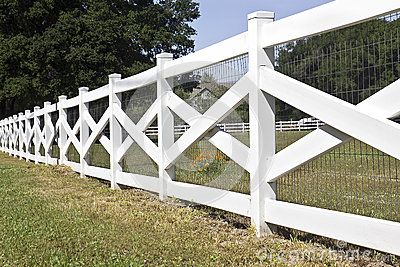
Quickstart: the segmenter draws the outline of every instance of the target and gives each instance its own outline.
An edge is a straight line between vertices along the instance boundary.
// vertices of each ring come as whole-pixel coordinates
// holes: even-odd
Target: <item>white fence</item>
[[[284,132],[289,131],[309,131],[318,129],[325,124],[319,120],[315,119],[310,119],[306,120],[277,121],[275,124],[276,131]],[[225,123],[215,125],[222,131],[229,133],[243,133],[250,132],[250,123],[243,122],[241,123]],[[190,127],[190,125],[175,125],[174,128],[174,135],[183,135]],[[147,136],[157,136],[158,132],[158,127],[154,126],[147,128],[145,132]]]
[[[124,184],[158,193],[161,199],[170,196],[210,206],[250,217],[259,235],[270,232],[270,224],[280,225],[320,235],[395,254],[400,256],[400,224],[356,215],[276,201],[276,179],[354,137],[400,160],[400,126],[387,119],[399,114],[400,84],[399,80],[356,106],[350,104],[274,71],[269,55],[274,46],[290,41],[345,27],[400,10],[400,2],[391,0],[336,0],[320,7],[274,22],[274,14],[270,12],[257,12],[248,16],[249,31],[174,61],[169,53],[157,55],[157,66],[137,75],[124,79],[118,74],[109,75],[109,84],[92,91],[85,88],[79,88],[79,96],[69,99],[60,95],[58,104],[45,103],[43,108],[36,107],[32,113],[28,111],[0,121],[1,150],[22,159],[49,164],[65,164],[81,174],[111,181],[112,189]],[[209,133],[211,143],[250,173],[250,195],[174,181],[174,164],[191,145]],[[168,81],[172,77],[242,55],[247,53],[249,57],[249,72],[223,95],[202,115],[175,94]],[[274,98],[279,99],[327,124],[284,149],[275,154],[275,130],[292,128],[292,123],[275,124]],[[138,123],[134,124],[121,107],[121,93],[148,85],[157,82],[157,98]],[[246,96],[249,96],[250,116],[250,148],[229,135],[230,130],[213,130]],[[159,167],[159,178],[122,172],[120,161],[133,143],[140,146]],[[87,162],[88,150],[98,138],[110,155],[110,170],[91,166]],[[105,97],[109,98],[109,106],[97,124],[88,111],[88,103]],[[172,111],[190,126],[178,140],[174,142],[174,124]],[[159,124],[158,147],[145,134],[156,117]],[[80,116],[73,128],[68,125],[66,111],[70,107],[79,107]],[[67,158],[67,149],[72,144],[80,154],[80,163],[69,162]],[[60,158],[51,158],[51,148],[57,131]],[[60,115],[54,126],[50,114],[56,112]],[[110,129],[110,137],[102,136],[102,132],[108,124]],[[129,135],[123,141],[121,135],[123,128]],[[44,156],[39,153],[40,145],[44,147]]]

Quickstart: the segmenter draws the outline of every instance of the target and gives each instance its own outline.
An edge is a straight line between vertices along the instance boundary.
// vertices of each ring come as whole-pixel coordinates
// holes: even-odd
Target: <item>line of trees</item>
[[[177,57],[190,53],[194,48],[194,42],[191,38],[196,32],[189,24],[200,16],[198,4],[191,0],[23,0],[0,0],[0,117],[12,115],[34,105],[42,105],[43,101],[55,101],[59,95],[64,94],[70,97],[77,95],[77,88],[81,86],[98,87],[108,82],[107,75],[114,72],[129,76],[147,69],[155,64],[155,55],[163,51],[172,53]]]

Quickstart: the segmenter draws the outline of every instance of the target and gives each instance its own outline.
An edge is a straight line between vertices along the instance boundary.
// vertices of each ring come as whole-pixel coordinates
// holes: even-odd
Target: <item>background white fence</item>
[[[354,1],[338,0],[314,9],[274,22],[274,14],[270,12],[257,12],[249,15],[249,31],[182,58],[172,60],[172,55],[163,53],[157,56],[157,66],[137,75],[124,79],[118,74],[109,75],[109,84],[92,91],[80,87],[78,96],[70,99],[60,95],[58,104],[45,103],[43,108],[35,107],[33,112],[28,111],[2,120],[0,124],[1,150],[22,159],[49,164],[65,164],[84,176],[91,176],[110,181],[112,189],[125,185],[158,193],[161,199],[170,196],[217,208],[250,217],[259,235],[267,233],[273,229],[273,224],[292,228],[395,254],[400,256],[400,223],[284,202],[276,200],[276,180],[305,163],[327,152],[353,137],[400,160],[400,127],[388,119],[399,113],[400,105],[393,99],[400,99],[399,81],[385,88],[360,104],[355,106],[274,71],[271,55],[274,46],[290,41],[345,27],[400,10],[400,2],[391,0],[358,0]],[[246,194],[175,181],[175,163],[191,145],[207,135],[210,142],[250,174],[250,194]],[[239,56],[248,53],[249,71],[211,106],[203,115],[175,94],[172,89],[171,78],[204,67]],[[157,83],[157,99],[135,124],[122,108],[121,93]],[[158,165],[159,178],[124,172],[121,166],[121,160],[133,144],[137,145]],[[318,119],[311,122],[275,122],[274,98],[279,99]],[[298,130],[314,130],[313,132],[279,152],[275,152],[275,130],[281,131]],[[250,122],[246,124],[218,124],[248,96],[250,110]],[[88,160],[88,150],[97,141],[101,143],[110,156],[109,168],[92,167]],[[89,104],[100,99],[109,99],[107,108],[97,122],[89,113]],[[250,147],[246,146],[229,134],[238,131],[250,130]],[[79,108],[79,117],[73,126],[68,123],[67,113],[70,108]],[[80,156],[79,162],[68,161],[67,149],[73,146]],[[149,126],[157,119],[158,126],[157,145],[147,135],[157,130]],[[173,112],[189,126],[181,126],[175,128]],[[59,157],[54,157],[55,141],[59,151]],[[174,139],[175,130],[182,134],[178,140]],[[105,127],[109,127],[109,136],[104,133]]]
[[[296,120],[284,121],[276,121],[276,131],[284,132],[287,131],[309,131],[318,129],[325,124],[321,121],[316,119],[311,118],[309,119]],[[250,131],[250,123],[242,122],[240,123],[229,123],[217,124],[216,126],[221,130],[228,133],[244,133]],[[190,127],[190,125],[178,125],[174,126],[174,135],[181,135],[185,133]],[[148,128],[145,132],[148,136],[158,136],[158,127],[153,126]]]

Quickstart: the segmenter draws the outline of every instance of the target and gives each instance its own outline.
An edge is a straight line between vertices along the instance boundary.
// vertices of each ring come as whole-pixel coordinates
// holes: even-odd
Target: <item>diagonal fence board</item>
[[[303,164],[308,162],[325,153],[350,140],[352,138],[346,134],[335,129],[330,126],[326,125],[314,131],[278,153],[274,156],[274,160],[267,177],[267,181],[273,181]],[[399,114],[400,106],[400,90],[397,89],[400,87],[400,80],[398,80],[379,91],[357,105],[356,108],[367,114],[371,113],[380,118],[391,118],[396,116]]]
[[[310,136],[297,142],[276,154],[273,165],[269,171],[268,177],[268,181],[271,181],[304,163],[348,140],[349,135],[370,145],[396,158],[400,159],[400,144],[393,145],[389,140],[395,141],[400,135],[400,126],[396,123],[373,115],[370,110],[367,114],[355,106],[312,87],[272,70],[265,68],[261,68],[261,89],[287,103],[321,120],[330,125],[323,127]],[[390,95],[386,89],[397,95],[396,88],[398,84],[396,81],[392,86],[388,86],[384,91],[371,100],[376,99],[377,102]],[[284,161],[287,167],[287,161],[290,161],[289,166],[280,171],[274,168],[278,166],[282,166]],[[306,152],[301,151],[306,147],[309,148],[312,142],[314,147]],[[291,155],[295,156],[294,160],[290,160],[292,156]],[[330,128],[336,128],[339,131],[335,131]],[[381,138],[382,132],[384,133],[384,138]],[[365,111],[367,104],[364,104]]]
[[[80,122],[81,118],[78,118],[78,119],[73,129],[71,129],[68,123],[65,119],[60,120],[60,124],[66,132],[68,137],[66,142],[65,146],[67,149],[70,145],[72,143],[77,151],[79,152],[77,153],[81,153],[80,142],[77,138],[76,135],[79,131],[80,127]]]
[[[142,117],[136,125],[138,129],[142,132],[143,132],[153,123],[156,118],[157,114],[158,114],[161,100],[159,97],[149,108]],[[129,135],[127,137],[117,151],[117,155],[116,157],[118,162],[122,160],[122,159],[129,149],[134,143],[135,142],[133,138]],[[165,96],[162,97],[166,97],[166,94]]]
[[[40,124],[38,123],[34,126],[35,136],[38,136],[39,140],[39,143],[38,144],[34,144],[40,146],[42,144],[44,147],[46,143],[45,141],[44,132],[45,129],[43,129],[43,132],[40,128]],[[39,122],[38,118],[35,118],[36,121]]]
[[[273,163],[267,175],[267,181],[273,181],[303,164],[308,162],[314,159],[320,155],[333,149],[343,143],[348,141],[352,138],[346,134],[335,129],[328,125],[314,131],[283,150],[277,153],[274,157]],[[400,104],[395,101],[390,101],[394,103],[387,104],[387,99],[400,99],[400,89],[399,91],[400,81],[396,81],[357,105],[356,107],[365,113],[372,113],[379,117],[386,118],[390,118],[398,114]]]
[[[154,162],[159,163],[158,147],[146,136],[144,132],[139,129],[137,125],[132,122],[132,121],[121,108],[117,105],[115,105],[114,108],[115,116],[119,122],[123,126],[125,130],[138,145],[149,155]]]
[[[208,141],[238,164],[243,168],[248,171],[250,171],[249,156],[249,148],[231,135],[227,133],[222,131],[216,126],[212,131],[211,129],[210,137]],[[180,98],[174,93],[170,91],[168,106],[171,110],[188,124],[192,127],[196,122],[197,120],[201,119],[202,114],[196,110]]]
[[[99,135],[100,135],[107,125],[109,121],[111,113],[110,108],[107,108],[103,115],[97,124],[96,123],[92,123],[88,126],[91,128],[92,132],[89,137],[86,143],[87,144],[84,144],[82,153],[85,155],[87,154],[90,148],[96,140]],[[111,147],[111,146],[110,142],[108,138],[104,136],[102,136],[99,140],[108,153],[110,153]],[[85,117],[86,119],[90,117],[91,118],[90,114],[87,113]],[[92,118],[93,122],[95,121]]]
[[[196,120],[192,127],[191,127],[166,151],[166,162],[164,168],[167,168],[176,162],[181,155],[195,142],[202,138],[210,130],[214,127],[242,102],[245,97],[248,93],[248,88],[253,84],[247,75],[246,75],[236,83],[209,108],[200,118]]]
[[[303,164],[308,162],[325,153],[350,140],[350,136],[333,128],[329,124],[314,131],[276,154],[273,161],[272,165],[267,177],[267,181],[274,181],[283,175],[293,170]],[[400,110],[400,101],[396,100],[400,98],[400,90],[397,89],[400,87],[400,80],[397,80],[360,103],[355,107],[366,114],[373,114],[380,118],[391,118],[397,116]]]

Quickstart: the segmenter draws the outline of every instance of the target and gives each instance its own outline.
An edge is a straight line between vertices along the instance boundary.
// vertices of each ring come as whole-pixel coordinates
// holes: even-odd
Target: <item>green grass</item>
[[[278,180],[278,199],[290,202],[367,216],[400,222],[400,165],[398,160],[383,153],[357,140],[353,140],[340,146],[329,153],[316,159],[296,170],[291,172]]]
[[[304,266],[341,266],[349,262],[336,262],[327,258],[328,251],[319,245],[293,240],[288,240],[276,235],[256,239],[252,228],[238,229],[227,223],[227,217],[230,221],[241,220],[245,226],[248,222],[236,216],[209,209],[187,207],[173,200],[167,203],[159,202],[157,196],[138,190],[111,191],[108,186],[93,179],[83,179],[65,167],[50,167],[23,162],[0,152],[0,266],[169,266],[285,266],[289,265]],[[286,256],[295,251],[310,251],[326,255],[311,259],[303,258],[289,261],[285,256],[277,257],[281,253]],[[217,218],[209,217],[213,213]]]

